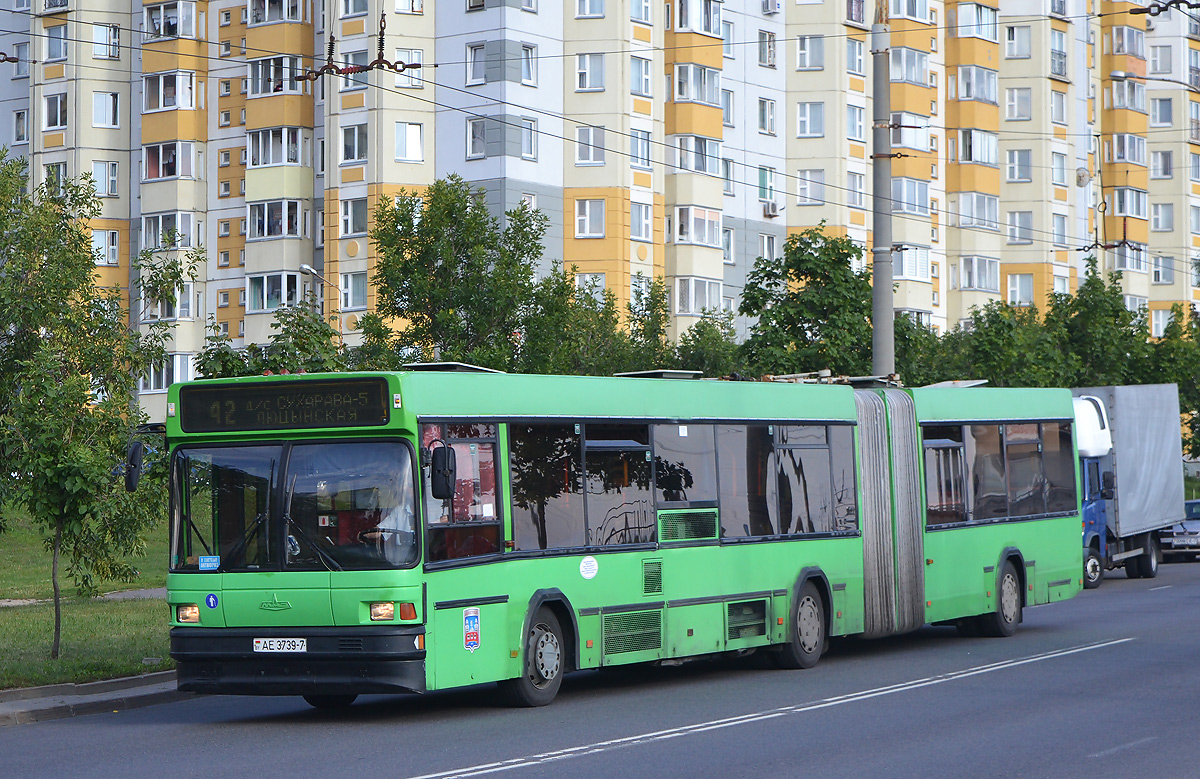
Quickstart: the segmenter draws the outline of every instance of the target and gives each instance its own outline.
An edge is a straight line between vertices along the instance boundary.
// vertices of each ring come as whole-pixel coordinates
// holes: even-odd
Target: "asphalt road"
[[[1104,585],[1069,602],[1028,609],[1018,633],[1009,639],[960,638],[953,629],[932,627],[888,641],[838,641],[815,669],[804,671],[764,670],[752,659],[572,674],[552,706],[532,710],[507,709],[489,685],[420,697],[367,697],[341,713],[316,712],[298,698],[206,697],[131,711],[0,729],[0,775],[25,778],[75,776],[311,777],[315,776],[702,777],[881,776],[1200,777],[1196,724],[1200,688],[1200,563],[1163,566],[1155,580],[1125,580],[1123,573],[1110,573]]]

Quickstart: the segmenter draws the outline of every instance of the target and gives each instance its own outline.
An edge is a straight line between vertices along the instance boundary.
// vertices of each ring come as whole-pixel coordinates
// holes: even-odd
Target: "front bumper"
[[[172,628],[170,632],[171,656],[176,661],[179,690],[200,693],[270,695],[398,693],[425,691],[425,652],[423,645],[424,625],[396,626],[272,628]],[[254,638],[306,638],[306,653],[257,653],[253,651]]]

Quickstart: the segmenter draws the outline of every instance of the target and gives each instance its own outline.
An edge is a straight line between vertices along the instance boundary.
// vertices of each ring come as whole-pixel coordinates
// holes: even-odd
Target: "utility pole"
[[[886,0],[876,0],[876,15],[871,30],[871,49],[873,73],[873,121],[872,140],[873,200],[872,337],[872,373],[877,376],[892,376],[895,372],[893,310],[893,288],[891,170],[890,61],[890,32]]]

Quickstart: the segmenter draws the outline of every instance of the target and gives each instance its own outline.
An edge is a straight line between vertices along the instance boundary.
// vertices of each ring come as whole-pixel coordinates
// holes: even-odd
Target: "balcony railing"
[[[1066,52],[1051,50],[1051,56],[1050,69],[1052,75],[1064,78],[1067,76],[1067,57]]]

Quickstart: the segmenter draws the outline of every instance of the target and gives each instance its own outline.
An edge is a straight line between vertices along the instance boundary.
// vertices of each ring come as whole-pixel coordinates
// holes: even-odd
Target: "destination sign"
[[[180,389],[180,423],[183,431],[191,433],[308,428],[337,428],[385,425],[388,421],[387,384],[383,378],[359,378],[339,380],[302,380],[248,384],[188,385]]]

